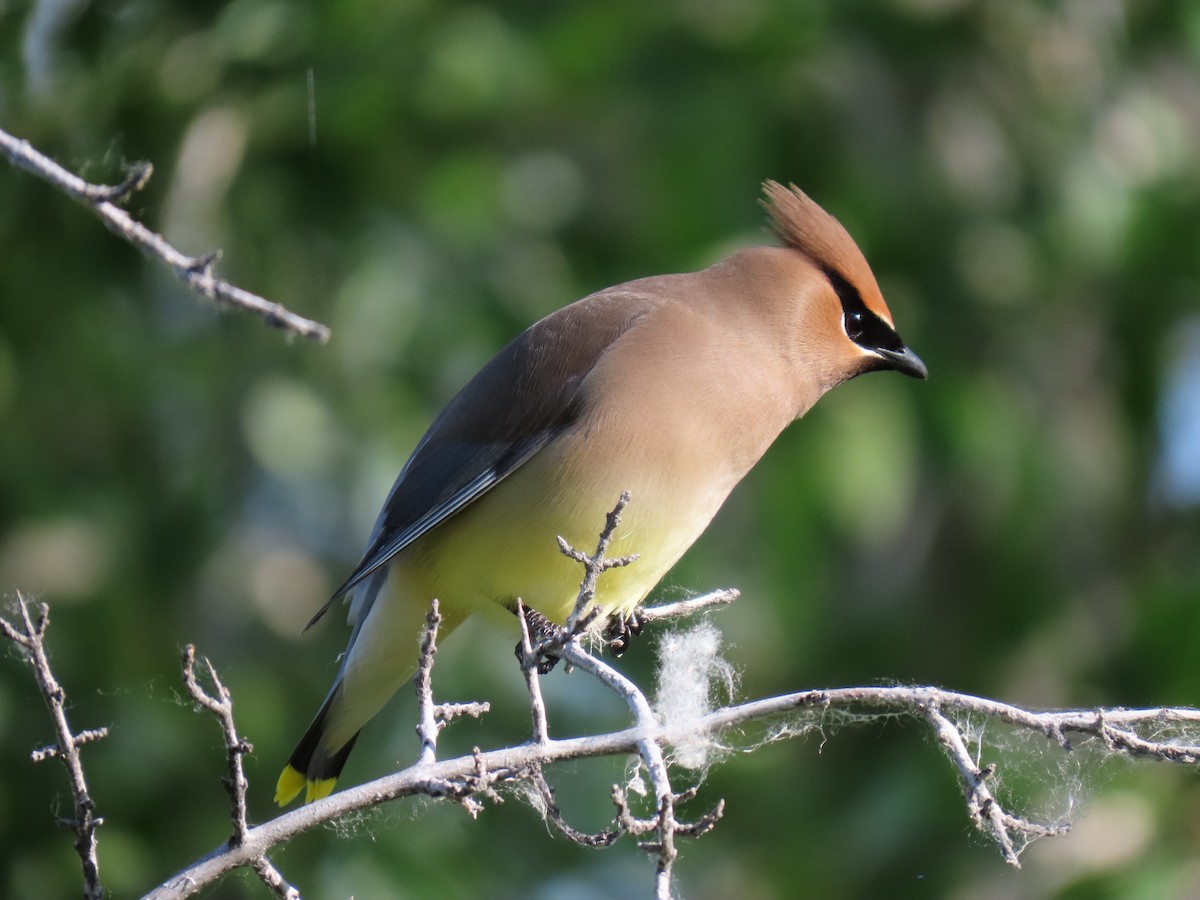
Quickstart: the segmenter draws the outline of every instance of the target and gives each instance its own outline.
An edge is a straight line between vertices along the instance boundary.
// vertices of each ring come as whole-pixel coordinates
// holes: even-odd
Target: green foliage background
[[[112,726],[85,761],[102,815],[101,869],[114,896],[136,895],[220,842],[228,830],[217,727],[179,699],[178,650],[193,641],[226,676],[251,741],[252,816],[268,818],[274,776],[323,695],[347,633],[336,617],[303,637],[299,628],[354,562],[394,473],[441,404],[503,343],[537,317],[596,288],[646,274],[699,267],[765,235],[756,196],[763,178],[796,182],[844,221],[871,261],[902,332],[933,372],[926,385],[878,374],[841,387],[779,442],[660,590],[662,597],[734,584],[747,596],[718,617],[746,695],[882,680],[928,682],[1034,705],[1200,705],[1200,488],[1197,484],[1200,362],[1200,5],[1162,0],[865,0],[849,3],[754,0],[472,5],[415,0],[0,3],[0,125],[95,181],[119,181],[125,161],[152,160],[157,174],[132,207],[188,253],[222,247],[225,277],[333,326],[328,347],[287,340],[249,317],[217,313],[38,180],[0,167],[0,592],[26,591],[51,602],[53,657],[76,727]],[[892,724],[789,741],[730,759],[709,774],[700,801],[728,800],[727,819],[679,862],[685,897],[1193,897],[1200,891],[1200,793],[1191,774],[1125,764],[1065,773],[1040,740],[1012,748],[1025,761],[1015,784],[1037,809],[1082,801],[1075,835],[1033,845],[1016,873],[970,831],[952,772],[919,729]],[[646,897],[653,867],[631,843],[596,853],[553,837],[530,808],[511,801],[472,820],[450,805],[400,804],[344,830],[304,835],[275,856],[306,897]],[[10,649],[0,660],[0,896],[77,896],[78,867],[53,815],[70,810],[58,768],[28,761],[51,730],[27,669]],[[492,698],[494,713],[446,733],[446,751],[520,740],[527,725],[510,636],[466,628],[441,655],[436,681],[446,699]],[[345,776],[363,781],[415,756],[411,698],[401,698],[369,728]],[[575,675],[549,682],[558,734],[616,726],[622,711]],[[556,772],[566,812],[581,826],[600,827],[619,762]],[[263,896],[253,879],[237,875],[207,896]],[[654,642],[644,640],[622,665],[648,680]],[[1046,801],[1031,774],[1044,765],[1058,802]]]

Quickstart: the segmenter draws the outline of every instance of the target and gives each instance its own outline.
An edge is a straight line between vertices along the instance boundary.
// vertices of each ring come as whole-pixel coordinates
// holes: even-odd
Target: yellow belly
[[[445,636],[471,614],[482,613],[516,631],[515,600],[562,624],[574,606],[584,574],[583,566],[560,553],[556,538],[560,534],[576,548],[592,554],[608,514],[624,489],[632,494],[607,553],[610,557],[641,554],[631,565],[608,570],[599,577],[596,600],[604,615],[629,612],[638,605],[705,527],[728,491],[698,493],[660,473],[655,477],[609,476],[592,470],[586,478],[561,461],[534,459],[514,476],[404,550],[390,563],[388,576],[344,662],[344,703],[328,725],[329,746],[342,746],[415,670],[418,633],[433,598],[439,599]],[[562,478],[579,480],[566,490]]]
[[[560,553],[556,537],[561,535],[576,549],[592,554],[608,514],[624,489],[632,494],[606,555],[611,557],[640,554],[630,566],[608,570],[599,579],[596,600],[604,614],[627,613],[639,604],[706,526],[725,495],[706,503],[681,502],[671,483],[650,483],[636,476],[590,478],[586,490],[566,488],[561,482],[574,476],[533,460],[528,470],[498,485],[477,503],[439,526],[407,550],[392,564],[390,600],[400,591],[408,595],[402,602],[427,605],[431,597],[438,597],[443,609],[458,616],[505,611],[509,617],[517,599],[561,624],[573,609],[584,572],[583,566]]]

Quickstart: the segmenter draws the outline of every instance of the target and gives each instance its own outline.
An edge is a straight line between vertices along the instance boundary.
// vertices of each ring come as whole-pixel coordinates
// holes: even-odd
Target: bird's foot
[[[608,643],[610,653],[615,657],[621,657],[629,647],[633,638],[642,632],[645,622],[637,609],[626,615],[616,614],[609,619],[604,632],[604,638]]]
[[[524,616],[528,631],[531,646],[535,647],[560,637],[562,631],[561,627],[536,610],[524,607]],[[553,670],[559,661],[559,656],[552,651],[541,653],[536,663],[536,669],[539,675],[546,675]],[[524,662],[525,656],[523,642],[518,642],[515,648],[515,652],[518,659]]]

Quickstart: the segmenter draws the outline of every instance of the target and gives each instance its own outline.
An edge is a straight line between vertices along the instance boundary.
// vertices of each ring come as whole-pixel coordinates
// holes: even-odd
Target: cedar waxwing
[[[582,579],[579,565],[559,552],[556,535],[581,548],[591,546],[606,514],[624,490],[632,495],[608,552],[614,556],[639,553],[636,563],[603,574],[594,599],[603,616],[628,615],[703,531],[729,494],[787,425],[801,416],[829,389],[864,372],[889,368],[922,379],[927,367],[902,343],[867,262],[844,227],[798,189],[768,181],[764,203],[783,246],[747,248],[699,272],[645,278],[600,291],[548,315],[513,340],[451,400],[416,446],[385,501],[360,564],[315,618],[351,591],[349,643],[333,686],[277,782],[276,802],[286,804],[307,786],[306,802],[330,794],[360,730],[415,671],[420,629],[433,597],[441,602],[443,636],[474,612],[493,614],[512,622],[518,599],[558,624],[566,621]]]

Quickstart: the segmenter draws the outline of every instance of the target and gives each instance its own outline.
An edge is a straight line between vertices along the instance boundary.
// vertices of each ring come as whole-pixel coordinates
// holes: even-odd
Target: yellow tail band
[[[274,800],[278,806],[286,806],[306,787],[305,803],[321,799],[333,792],[337,778],[314,780],[307,779],[305,775],[289,764],[283,770],[277,782]]]
[[[306,783],[306,776],[292,766],[288,764],[281,773],[277,782],[274,800],[277,805],[284,806],[291,802],[299,793]]]

